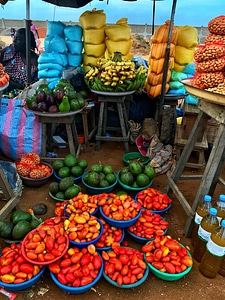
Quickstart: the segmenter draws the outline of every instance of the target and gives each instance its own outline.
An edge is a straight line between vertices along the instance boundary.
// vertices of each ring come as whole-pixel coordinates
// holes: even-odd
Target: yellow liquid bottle
[[[205,252],[206,248],[206,244],[208,241],[212,232],[214,232],[219,225],[219,222],[216,215],[217,215],[217,210],[214,208],[210,208],[209,214],[208,214],[202,218],[198,231],[198,239],[195,246],[193,255],[194,259],[198,262],[201,262],[201,260]]]
[[[205,254],[203,256],[200,264],[199,267],[200,272],[205,276],[209,278],[215,278],[217,274],[220,269],[221,263],[224,257],[225,253],[225,220],[222,220],[221,224],[211,235],[208,242],[207,242]]]
[[[191,241],[194,248],[196,244],[196,243],[198,240],[198,232],[199,226],[203,217],[209,214],[209,211],[212,206],[211,201],[211,196],[205,194],[203,202],[198,205],[195,215],[194,221],[194,225],[193,227]]]
[[[219,197],[219,199],[215,205],[215,207],[217,210],[217,217],[219,220],[220,223],[222,219],[225,219],[225,195],[223,194],[222,193]]]

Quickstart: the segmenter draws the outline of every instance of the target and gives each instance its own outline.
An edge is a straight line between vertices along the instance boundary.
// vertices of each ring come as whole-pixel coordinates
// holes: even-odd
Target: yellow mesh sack
[[[183,46],[187,48],[192,48],[197,46],[198,42],[198,32],[196,28],[191,26],[185,25],[187,26],[178,26],[178,32],[177,45]]]
[[[119,41],[126,41],[131,39],[131,29],[129,25],[127,23],[128,18],[122,18],[116,22],[116,24],[111,25],[107,25],[105,28],[105,35],[111,40],[116,42]]]
[[[83,32],[83,38],[85,43],[94,44],[100,44],[104,42],[105,40],[105,26],[101,27],[103,28],[93,29],[84,29]]]
[[[132,40],[130,39],[126,41],[120,41],[116,42],[109,39],[108,39],[105,40],[107,50],[108,48],[109,53],[119,52],[124,56],[126,56],[130,51],[132,44]]]
[[[84,50],[86,54],[86,55],[95,57],[97,58],[103,55],[104,55],[105,51],[105,43],[97,44],[99,45],[84,43]]]
[[[188,64],[193,62],[195,48],[187,48],[182,46],[176,45],[175,50],[175,61],[181,65],[183,65]]]
[[[90,11],[88,10],[81,14],[79,18],[80,25],[81,25],[83,29],[97,29],[101,28],[106,25],[106,15],[104,12],[104,10],[98,10],[94,9]]]

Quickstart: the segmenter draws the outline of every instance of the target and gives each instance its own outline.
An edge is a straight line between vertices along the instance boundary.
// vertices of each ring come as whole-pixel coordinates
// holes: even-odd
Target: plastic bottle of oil
[[[217,210],[217,217],[219,220],[220,223],[222,219],[225,219],[225,195],[223,194],[222,193],[219,197],[219,199],[215,205],[215,207]]]
[[[212,206],[211,201],[211,196],[209,195],[205,195],[204,198],[203,202],[199,204],[196,211],[194,220],[194,224],[192,232],[192,236],[191,241],[194,248],[198,239],[198,229],[200,224],[203,217],[209,214],[209,211]]]
[[[194,259],[198,262],[201,262],[201,260],[205,252],[206,248],[206,243],[207,243],[212,232],[214,232],[219,225],[219,222],[216,215],[217,215],[217,210],[214,208],[210,208],[209,214],[203,217],[199,226],[198,233],[198,239],[195,246],[193,255]]]
[[[221,263],[224,257],[225,253],[225,220],[222,220],[221,224],[220,225],[211,235],[208,242],[207,242],[205,254],[203,256],[201,262],[199,266],[199,269],[202,274],[207,277],[212,278],[216,277],[217,274],[220,269]]]

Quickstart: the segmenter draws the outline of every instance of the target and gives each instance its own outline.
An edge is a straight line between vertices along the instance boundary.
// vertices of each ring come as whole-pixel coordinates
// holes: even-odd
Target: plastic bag
[[[30,152],[32,151],[40,155],[41,153],[41,146],[42,142],[41,135],[42,131],[41,128],[41,124],[38,120],[38,116],[31,111],[25,108],[25,100],[11,99],[3,98],[0,113],[0,148],[5,155],[13,159],[20,159],[24,153]]]

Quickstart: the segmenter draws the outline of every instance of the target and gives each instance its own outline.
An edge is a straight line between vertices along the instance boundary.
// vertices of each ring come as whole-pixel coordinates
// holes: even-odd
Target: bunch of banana
[[[131,91],[139,89],[144,86],[145,81],[147,76],[147,70],[142,66],[135,70],[135,63],[131,61],[123,59],[120,52],[115,52],[113,57],[109,58],[100,58],[97,62],[97,66],[93,66],[85,75],[86,82],[89,87],[94,90],[107,91],[120,92]]]
[[[97,75],[99,72],[99,71],[98,67],[94,66],[91,66],[91,67],[87,73],[85,73],[85,77],[88,81],[92,81]]]

